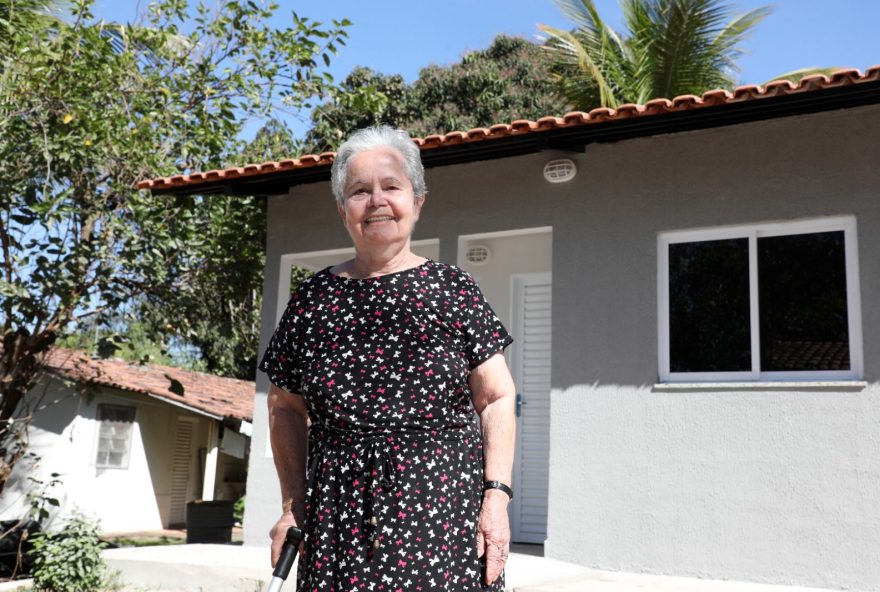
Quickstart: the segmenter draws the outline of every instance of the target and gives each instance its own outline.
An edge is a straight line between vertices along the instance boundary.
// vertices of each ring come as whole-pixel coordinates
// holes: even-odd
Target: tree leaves
[[[49,2],[21,0],[0,3],[0,306],[0,333],[27,336],[1,365],[0,412],[0,490],[15,457],[5,422],[14,410],[27,415],[28,405],[17,405],[37,376],[34,366],[18,364],[49,338],[74,330],[78,317],[107,323],[116,318],[120,307],[167,288],[173,278],[181,284],[203,265],[198,248],[205,228],[200,202],[155,196],[135,189],[141,179],[219,167],[239,150],[238,134],[249,119],[262,118],[281,102],[296,107],[327,91],[323,67],[330,45],[341,45],[346,34],[344,23],[323,25],[295,15],[286,29],[271,26],[276,8],[251,1],[227,1],[216,14],[205,8],[190,11],[187,0],[161,0],[151,5],[144,26],[101,23],[91,15],[92,0],[75,0],[68,23],[43,12]]]
[[[499,35],[487,49],[471,52],[463,56],[461,62],[448,67],[432,66],[423,69],[416,81],[408,85],[401,76],[380,74],[368,68],[355,68],[327,102],[316,107],[312,113],[312,127],[306,135],[306,151],[315,152],[333,150],[357,128],[383,123],[405,128],[414,135],[426,135],[486,126],[501,122],[556,114],[561,115],[571,107],[567,102],[557,96],[555,86],[545,76],[551,62],[538,46],[523,39]]]
[[[620,0],[626,26],[626,34],[617,34],[602,20],[592,0],[556,0],[562,11],[573,22],[574,30],[565,31],[542,25],[538,27],[547,35],[546,48],[554,58],[553,73],[561,93],[580,109],[585,111],[599,106],[614,107],[624,103],[643,103],[658,97],[670,98],[685,94],[698,94],[714,88],[731,88],[735,83],[736,61],[743,51],[741,45],[747,36],[772,10],[767,7],[758,8],[740,16],[732,17],[732,6],[722,0]]]

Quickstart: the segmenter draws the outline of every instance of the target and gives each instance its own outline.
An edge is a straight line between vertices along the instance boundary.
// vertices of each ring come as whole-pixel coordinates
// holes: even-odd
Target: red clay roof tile
[[[443,143],[443,136],[435,134],[434,135],[430,135],[424,138],[424,142],[421,147],[425,149],[435,148],[441,146]]]
[[[762,93],[761,87],[757,85],[745,85],[734,88],[733,95],[729,102],[738,102],[750,100],[755,100],[761,97]]]
[[[80,351],[63,348],[53,348],[43,363],[49,371],[77,381],[149,395],[220,418],[252,421],[253,414],[255,383],[184,370],[166,366],[149,364],[141,365],[118,359],[94,359]],[[178,381],[183,388],[183,395],[170,391],[172,379]]]
[[[721,89],[708,91],[701,96],[684,95],[668,99],[662,98],[650,100],[644,105],[622,105],[616,109],[598,108],[587,113],[571,112],[561,117],[551,116],[543,117],[535,121],[517,120],[509,124],[497,124],[490,127],[432,135],[412,140],[423,150],[491,140],[508,136],[542,132],[563,127],[591,125],[608,121],[656,116],[671,112],[686,111],[798,93],[814,91],[880,80],[880,65],[870,67],[863,75],[858,69],[843,69],[835,72],[829,77],[821,74],[803,77],[797,85],[785,80],[771,81],[763,86],[747,85],[738,87],[732,92]],[[319,155],[305,155],[298,158],[193,174],[164,177],[140,182],[138,188],[147,190],[196,185],[218,178],[264,175],[279,171],[331,164],[336,153],[326,152]]]
[[[724,104],[730,100],[733,96],[731,92],[724,89],[716,89],[718,90],[708,91],[702,95],[703,102],[705,106],[713,105],[712,106]]]
[[[797,87],[790,80],[778,80],[767,83],[764,87],[764,94],[767,96],[774,96],[786,94]]]
[[[649,116],[662,114],[668,112],[672,106],[672,101],[664,98],[657,98],[649,101],[644,105],[645,109],[642,114]]]
[[[817,90],[832,86],[830,79],[826,76],[822,74],[817,74],[815,75],[807,76],[801,79],[796,90],[796,91],[813,90]]]
[[[589,117],[587,113],[579,111],[567,113],[563,116],[563,120],[568,126],[582,125],[588,123]],[[537,125],[535,123],[532,129],[536,129]]]
[[[447,144],[458,144],[462,143],[467,140],[467,134],[463,132],[452,132],[448,134],[447,133],[445,139]]]
[[[848,85],[856,84],[861,78],[862,74],[858,69],[846,69],[844,70],[839,70],[833,73],[832,74],[832,80],[839,80]]]
[[[622,119],[636,117],[644,111],[644,106],[629,103],[618,106],[616,110],[616,114],[617,118]]]
[[[589,120],[591,122],[600,122],[610,120],[614,118],[615,112],[614,110],[609,108],[604,107],[600,107],[591,110],[588,114]]]
[[[702,104],[701,98],[694,95],[682,95],[673,99],[673,110],[685,110],[697,107]]]

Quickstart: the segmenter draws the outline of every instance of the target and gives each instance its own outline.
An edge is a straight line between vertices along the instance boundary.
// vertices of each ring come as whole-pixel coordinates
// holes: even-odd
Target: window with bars
[[[99,430],[96,463],[96,468],[110,468],[123,469],[128,468],[132,434],[135,417],[135,408],[130,406],[109,405],[99,404],[98,408]]]
[[[826,219],[664,233],[659,236],[659,372],[661,381],[810,380],[860,379],[862,370],[860,303],[855,219],[850,216]]]

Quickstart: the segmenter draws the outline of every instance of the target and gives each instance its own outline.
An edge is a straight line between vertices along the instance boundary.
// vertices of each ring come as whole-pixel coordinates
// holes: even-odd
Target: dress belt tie
[[[395,470],[387,436],[381,437],[371,437],[367,439],[367,463],[366,468],[369,478],[366,484],[367,512],[364,522],[369,525],[370,535],[370,545],[373,551],[377,550],[380,546],[379,531],[379,521],[382,495],[386,490],[391,490],[395,484]]]

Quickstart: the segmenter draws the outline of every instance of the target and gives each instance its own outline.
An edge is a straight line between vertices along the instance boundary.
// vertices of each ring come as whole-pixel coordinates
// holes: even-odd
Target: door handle
[[[522,393],[516,393],[515,404],[515,416],[519,418],[522,414],[522,407],[527,404],[523,399]]]

